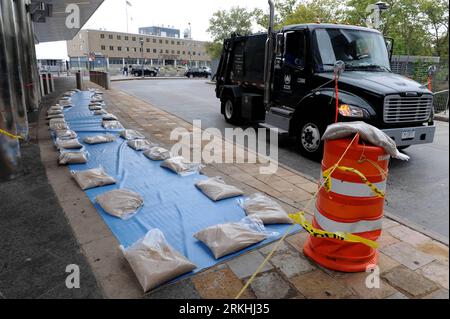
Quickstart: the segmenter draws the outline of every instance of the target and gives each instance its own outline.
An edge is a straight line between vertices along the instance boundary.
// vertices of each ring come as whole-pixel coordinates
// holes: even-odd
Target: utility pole
[[[190,40],[189,45],[189,68],[193,67],[192,66],[192,27],[190,22],[188,23],[189,27],[189,42]]]
[[[142,71],[141,75],[143,79],[144,77],[144,40],[142,39],[140,40],[141,50],[141,73]]]

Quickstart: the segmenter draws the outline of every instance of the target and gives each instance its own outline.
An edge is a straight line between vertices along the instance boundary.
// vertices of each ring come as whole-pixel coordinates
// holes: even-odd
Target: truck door
[[[277,100],[279,104],[287,106],[294,107],[298,102],[307,92],[307,84],[306,51],[306,45],[305,32],[300,30],[301,31],[291,31],[284,33],[284,37],[277,37],[277,53],[274,71],[274,96]]]

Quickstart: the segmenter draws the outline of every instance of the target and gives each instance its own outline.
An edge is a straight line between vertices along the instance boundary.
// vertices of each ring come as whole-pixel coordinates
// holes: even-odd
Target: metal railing
[[[109,89],[110,85],[110,75],[108,72],[94,71],[90,71],[89,74],[90,81],[101,86],[106,89]]]
[[[434,106],[434,110],[435,114],[443,113],[446,114],[448,113],[449,105],[449,90],[447,89],[448,90],[438,91],[440,92],[435,92],[434,97],[434,103],[433,101]]]

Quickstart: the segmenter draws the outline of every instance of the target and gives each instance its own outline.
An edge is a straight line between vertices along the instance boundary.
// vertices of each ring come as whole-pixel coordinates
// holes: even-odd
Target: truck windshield
[[[385,71],[390,72],[390,66],[387,49],[383,37],[378,33],[360,30],[342,29],[315,29],[313,36],[313,53],[315,68],[315,72],[333,71],[333,65],[338,60],[344,61],[346,70]]]

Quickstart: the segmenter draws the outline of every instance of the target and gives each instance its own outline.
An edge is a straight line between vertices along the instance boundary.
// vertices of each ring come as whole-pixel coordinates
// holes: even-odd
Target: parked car
[[[203,69],[197,68],[192,68],[185,72],[185,76],[189,78],[198,77],[202,77],[206,78],[210,76],[211,74],[212,73],[208,71]]]
[[[158,75],[159,74],[159,70],[156,68],[148,69],[150,68],[144,68],[144,76],[147,77],[154,77]],[[131,74],[137,77],[140,76],[142,76],[142,68],[138,66],[132,69]]]

